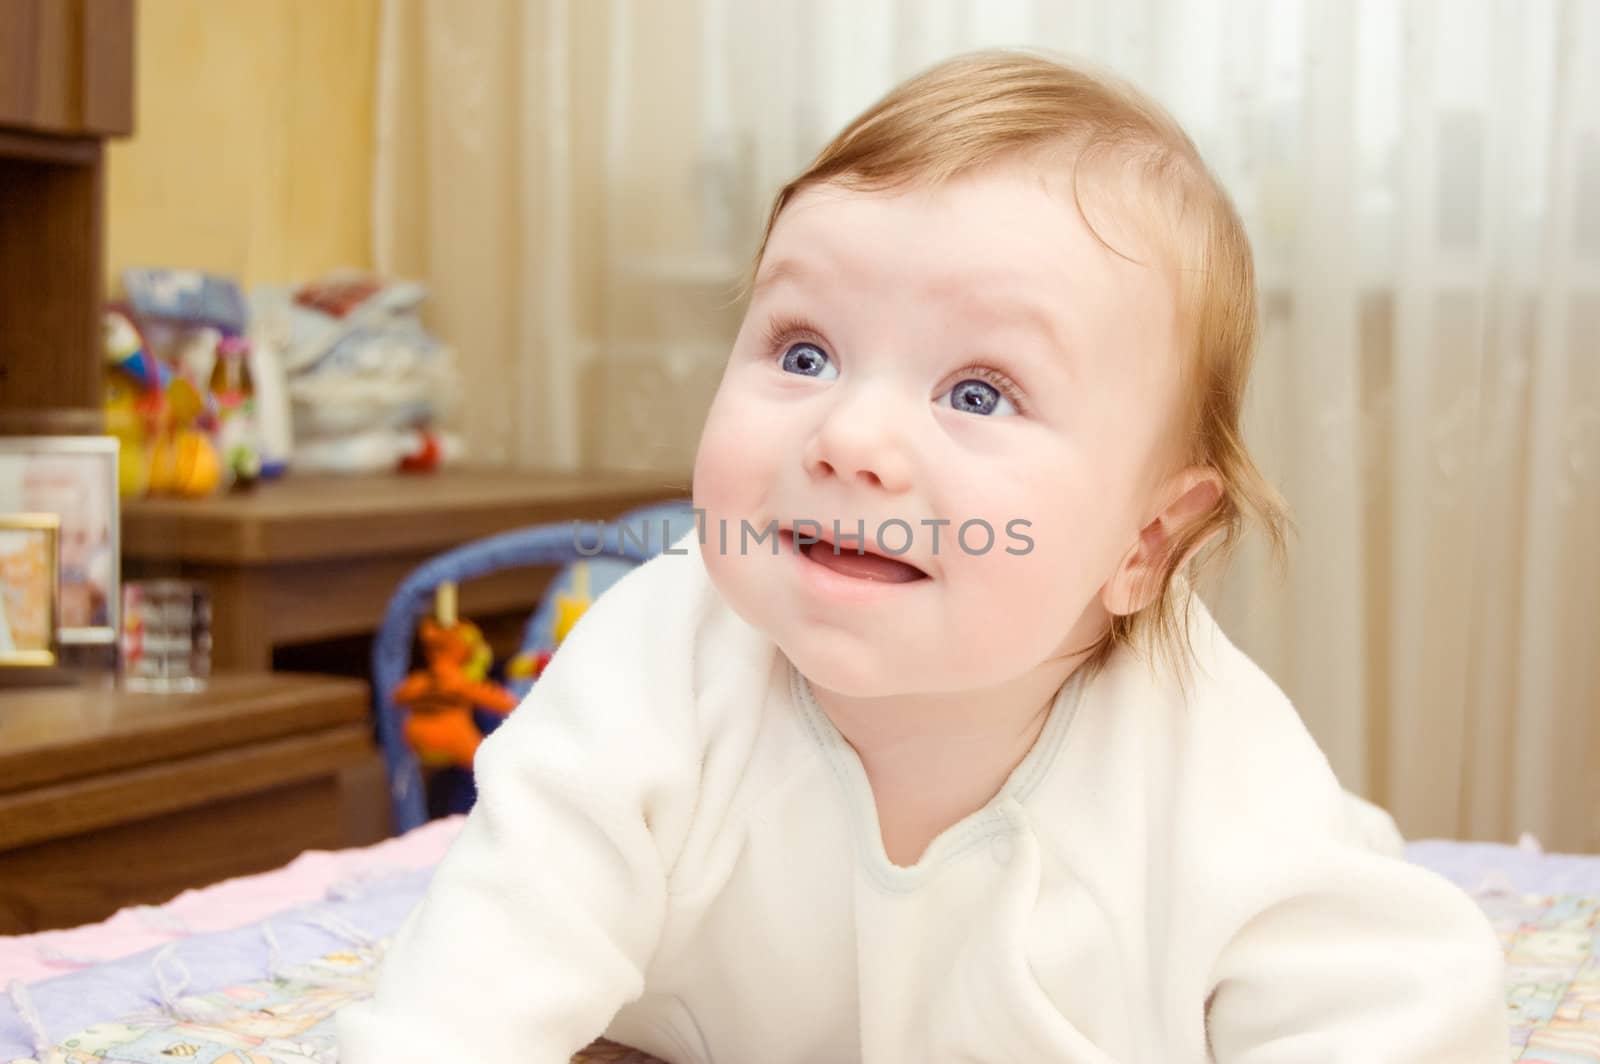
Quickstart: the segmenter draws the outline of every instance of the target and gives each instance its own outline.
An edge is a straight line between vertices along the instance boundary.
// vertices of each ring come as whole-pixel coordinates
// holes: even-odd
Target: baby
[[[1257,332],[1253,265],[1241,222],[1189,139],[1160,108],[1121,84],[1021,53],[985,53],[948,61],[898,88],[851,124],[776,198],[745,317],[704,430],[693,477],[700,529],[624,578],[578,624],[524,705],[480,749],[477,807],[389,952],[375,997],[340,1015],[343,1064],[468,1061],[558,1064],[602,1034],[680,1064],[1155,1062],[1504,1061],[1508,1047],[1499,944],[1473,902],[1441,879],[1376,850],[1286,696],[1223,636],[1191,590],[1191,566],[1215,560],[1250,517],[1280,541],[1284,512],[1241,444],[1240,407]]]

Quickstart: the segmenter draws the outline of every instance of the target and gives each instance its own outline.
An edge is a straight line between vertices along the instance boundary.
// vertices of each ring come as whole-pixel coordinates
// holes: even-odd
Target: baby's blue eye
[[[963,412],[987,416],[999,414],[1017,414],[1016,409],[1010,400],[991,384],[978,379],[967,379],[957,383],[948,394],[950,408]]]
[[[827,354],[811,343],[797,343],[790,346],[784,354],[781,364],[785,372],[793,373],[823,379],[832,379],[838,376],[837,371]]]

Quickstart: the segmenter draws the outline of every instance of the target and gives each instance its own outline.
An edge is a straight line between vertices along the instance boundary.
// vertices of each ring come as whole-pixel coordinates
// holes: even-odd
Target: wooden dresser
[[[163,902],[186,889],[283,865],[305,850],[369,844],[388,836],[389,810],[383,763],[370,737],[368,687],[358,680],[297,674],[215,676],[205,692],[176,695],[133,694],[109,685],[48,688],[0,688],[0,935],[95,922],[128,904]]]

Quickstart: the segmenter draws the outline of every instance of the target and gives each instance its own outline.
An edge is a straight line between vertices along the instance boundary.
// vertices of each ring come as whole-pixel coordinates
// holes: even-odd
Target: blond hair
[[[1242,403],[1257,340],[1257,303],[1252,253],[1243,226],[1230,200],[1183,129],[1158,105],[1121,80],[1022,51],[984,51],[949,59],[898,86],[849,124],[774,200],[752,271],[754,276],[780,213],[802,190],[827,183],[863,191],[941,182],[989,164],[1020,159],[1046,164],[1056,150],[1070,156],[1074,205],[1098,240],[1116,254],[1130,258],[1105,240],[1084,211],[1079,170],[1092,161],[1121,166],[1121,181],[1101,182],[1102,189],[1126,190],[1114,205],[1132,216],[1171,274],[1176,295],[1183,406],[1171,435],[1172,450],[1181,464],[1207,466],[1219,474],[1223,493],[1210,511],[1178,533],[1159,574],[1159,592],[1150,605],[1130,615],[1115,615],[1103,636],[1087,650],[1084,666],[1096,672],[1116,645],[1161,649],[1180,666],[1193,660],[1186,636],[1193,580],[1224,563],[1237,545],[1247,514],[1256,521],[1281,566],[1289,522],[1286,505],[1246,452],[1240,427]],[[1188,579],[1178,579],[1180,563],[1214,536],[1217,541],[1193,557]]]

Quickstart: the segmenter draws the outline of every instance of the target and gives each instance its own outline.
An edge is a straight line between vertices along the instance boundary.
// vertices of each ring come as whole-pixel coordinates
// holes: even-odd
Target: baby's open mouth
[[[825,538],[813,543],[808,542],[797,547],[793,531],[783,530],[780,534],[782,550],[797,551],[809,561],[846,577],[863,580],[890,583],[905,583],[928,578],[928,574],[915,566],[901,560],[861,549],[853,542],[835,544]]]

